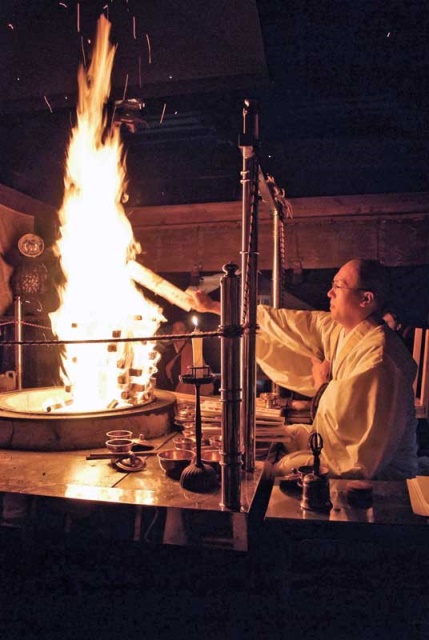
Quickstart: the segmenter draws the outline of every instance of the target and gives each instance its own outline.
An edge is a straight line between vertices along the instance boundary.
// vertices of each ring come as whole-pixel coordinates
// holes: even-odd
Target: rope
[[[120,338],[89,339],[75,340],[59,340],[55,339],[35,340],[9,340],[1,341],[0,346],[21,345],[33,346],[42,345],[84,344],[91,344],[137,342],[164,341],[173,341],[194,338],[198,339],[216,337],[222,337],[228,334],[222,330],[217,331],[199,332],[196,334],[191,333],[181,334],[168,334],[142,337]]]
[[[43,329],[47,330],[51,330],[51,327],[36,324],[23,321],[19,322],[22,326],[26,326],[30,327]],[[12,320],[12,321],[0,323],[0,327],[18,324],[18,322],[14,320]]]

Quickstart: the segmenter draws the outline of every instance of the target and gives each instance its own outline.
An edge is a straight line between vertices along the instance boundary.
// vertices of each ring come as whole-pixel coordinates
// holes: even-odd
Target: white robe
[[[343,328],[325,312],[294,311],[282,309],[277,310],[261,305],[258,309],[258,322],[260,329],[257,340],[257,362],[265,373],[277,384],[310,396],[315,394],[311,371],[311,357],[330,360],[332,367],[332,378],[322,397],[312,426],[291,426],[290,432],[297,435],[295,448],[302,450],[308,441],[307,434],[316,429],[323,437],[322,464],[327,466],[332,476],[389,479],[415,477],[417,470],[416,422],[412,384],[416,373],[416,364],[400,339],[387,326],[369,318],[358,325],[336,351]],[[288,473],[296,458],[296,453],[284,456],[277,466],[279,472]]]

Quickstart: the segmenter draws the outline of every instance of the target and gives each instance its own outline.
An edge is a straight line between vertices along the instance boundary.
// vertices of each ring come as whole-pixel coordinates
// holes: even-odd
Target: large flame
[[[78,72],[79,95],[76,125],[72,132],[67,158],[64,199],[59,213],[60,225],[60,236],[55,248],[66,280],[60,291],[61,306],[50,316],[54,332],[60,340],[93,340],[153,336],[164,319],[160,308],[147,301],[137,289],[126,268],[127,261],[134,258],[139,249],[121,203],[125,185],[125,163],[119,127],[106,129],[105,105],[110,92],[110,82],[115,50],[109,41],[110,23],[102,15],[98,22],[95,46],[92,61],[87,73],[82,66]],[[63,383],[71,389],[74,410],[97,410],[144,400],[156,369],[158,355],[154,348],[154,342],[126,341],[113,343],[66,345],[63,356]]]

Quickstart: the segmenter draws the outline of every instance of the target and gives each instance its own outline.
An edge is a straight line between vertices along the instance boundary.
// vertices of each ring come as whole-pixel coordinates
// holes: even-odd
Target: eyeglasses
[[[338,290],[343,290],[341,289],[347,290],[362,291],[366,291],[367,289],[360,287],[350,287],[339,285],[334,279],[331,283],[331,289]]]

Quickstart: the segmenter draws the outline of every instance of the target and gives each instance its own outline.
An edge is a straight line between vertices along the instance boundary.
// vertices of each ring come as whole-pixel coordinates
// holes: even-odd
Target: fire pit
[[[105,447],[106,432],[115,429],[126,429],[132,432],[134,439],[142,435],[148,439],[158,437],[167,433],[174,420],[175,395],[167,391],[156,390],[150,403],[134,406],[127,406],[103,411],[75,412],[66,403],[68,396],[64,389],[55,387],[37,389],[28,389],[7,392],[0,394],[0,448],[7,449],[50,451],[72,450]],[[64,408],[47,412],[46,408],[53,397],[58,400],[64,399]]]
[[[137,283],[150,288],[159,284],[155,274],[148,280],[148,270],[134,260],[142,251],[123,206],[126,194],[125,155],[119,129],[105,111],[110,92],[112,68],[116,49],[109,39],[111,24],[102,14],[98,21],[94,48],[89,69],[81,65],[78,72],[79,95],[75,124],[71,132],[67,153],[63,200],[58,213],[59,228],[52,252],[58,259],[58,308],[49,313],[50,324],[60,350],[61,362],[59,376],[62,386],[26,389],[0,394],[0,448],[50,450],[82,449],[105,446],[106,432],[116,429],[130,430],[135,438],[142,434],[145,438],[158,437],[166,433],[173,419],[175,396],[169,392],[153,390],[152,382],[160,356],[152,339],[165,319],[161,307],[145,298]],[[20,355],[16,349],[16,369],[21,370]],[[17,335],[17,346],[22,345],[22,337]]]

